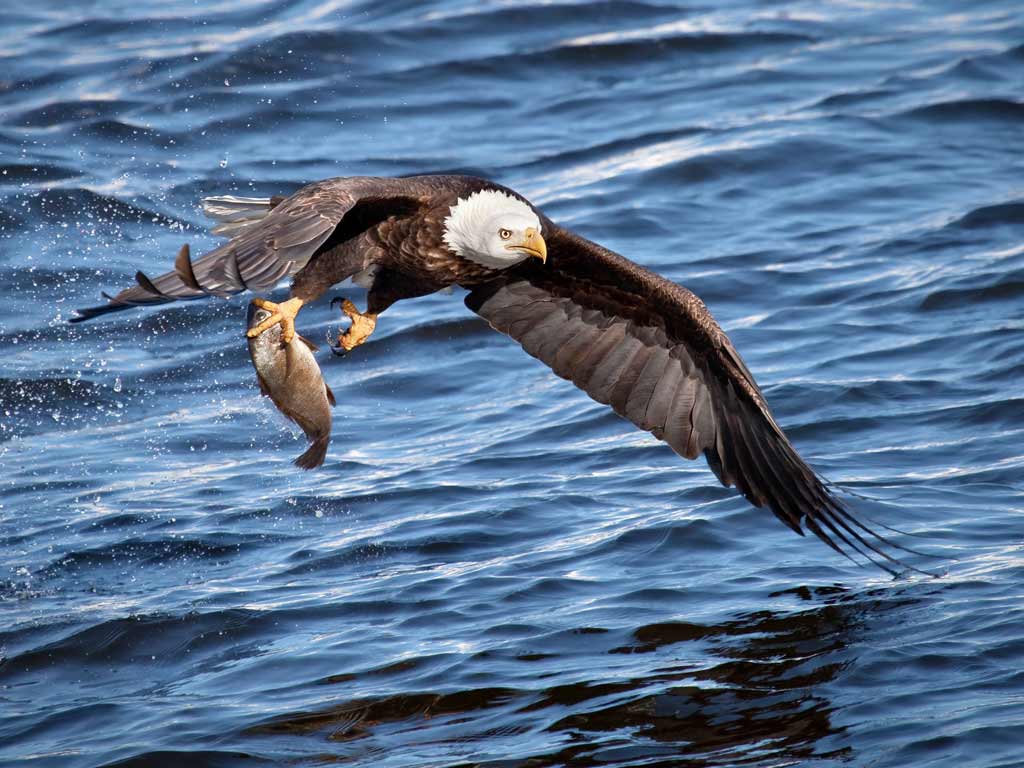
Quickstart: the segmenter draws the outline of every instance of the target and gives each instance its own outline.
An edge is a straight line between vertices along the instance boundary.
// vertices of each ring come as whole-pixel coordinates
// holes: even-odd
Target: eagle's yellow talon
[[[351,325],[344,333],[339,336],[339,345],[346,351],[350,351],[367,340],[375,328],[377,314],[361,313],[351,301],[346,299],[342,304],[342,312],[351,319]]]
[[[256,337],[277,324],[281,324],[282,334],[282,342],[286,344],[290,343],[295,334],[294,320],[304,303],[302,299],[292,298],[279,304],[260,298],[253,298],[252,303],[259,308],[272,313],[271,316],[247,331],[247,337]]]

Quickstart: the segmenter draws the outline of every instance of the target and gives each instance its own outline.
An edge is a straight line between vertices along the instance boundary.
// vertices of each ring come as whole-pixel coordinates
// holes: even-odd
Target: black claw
[[[327,342],[329,347],[334,355],[338,357],[345,357],[350,350],[346,350],[342,345],[333,343],[331,334],[328,331]],[[343,297],[338,296],[333,298],[330,303],[330,308],[333,309],[339,305],[343,305],[345,300]]]
[[[326,337],[327,339],[327,344],[333,355],[340,357],[345,357],[348,352],[343,346],[334,344],[330,332],[328,332]]]

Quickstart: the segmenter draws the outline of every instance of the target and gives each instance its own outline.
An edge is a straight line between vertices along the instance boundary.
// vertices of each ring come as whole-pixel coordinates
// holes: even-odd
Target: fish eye
[[[497,232],[502,240],[507,240],[511,238],[512,234],[510,230],[502,228]]]

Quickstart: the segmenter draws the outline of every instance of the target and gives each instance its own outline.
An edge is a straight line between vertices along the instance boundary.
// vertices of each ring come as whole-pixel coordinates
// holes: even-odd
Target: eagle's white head
[[[482,190],[460,199],[450,209],[450,215],[445,219],[443,240],[455,254],[492,269],[503,269],[514,265],[532,256],[546,261],[547,254],[546,245],[541,234],[541,224],[537,215],[526,203],[507,193],[497,190]]]

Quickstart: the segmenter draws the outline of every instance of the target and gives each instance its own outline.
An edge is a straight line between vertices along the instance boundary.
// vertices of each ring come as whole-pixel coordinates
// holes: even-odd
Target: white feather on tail
[[[210,230],[214,234],[230,238],[236,236],[253,224],[263,219],[282,198],[254,198],[225,195],[202,198],[202,207],[204,214],[209,218],[219,223]]]

